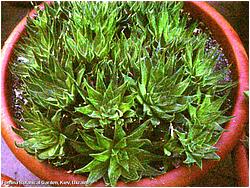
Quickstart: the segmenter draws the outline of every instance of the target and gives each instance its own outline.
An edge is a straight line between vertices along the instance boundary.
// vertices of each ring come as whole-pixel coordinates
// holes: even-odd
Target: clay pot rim
[[[238,75],[238,84],[236,101],[234,106],[233,113],[234,118],[226,125],[227,132],[224,132],[216,145],[218,149],[217,154],[223,159],[233,148],[240,137],[246,121],[248,117],[247,111],[248,107],[244,102],[243,91],[248,90],[248,58],[243,46],[237,34],[227,21],[213,8],[205,2],[185,2],[185,9],[189,11],[194,17],[201,18],[204,23],[209,27],[215,37],[224,48],[226,47],[231,60],[236,64]],[[2,50],[1,61],[1,91],[2,95],[1,98],[2,106],[1,110],[2,134],[8,146],[20,161],[32,172],[43,180],[56,181],[82,181],[86,180],[86,177],[67,173],[66,170],[55,168],[45,163],[40,163],[35,157],[28,154],[22,149],[15,147],[14,140],[20,143],[21,139],[11,129],[11,125],[15,125],[7,105],[7,86],[6,82],[8,79],[7,69],[8,71],[8,63],[15,45],[25,28],[26,18],[24,18],[15,28],[5,43]],[[149,187],[154,186],[186,186],[209,171],[213,167],[219,162],[217,161],[209,161],[203,160],[203,169],[201,170],[196,166],[189,167],[182,166],[152,179],[150,178],[144,178],[137,182],[133,182],[126,184],[120,181],[118,182],[117,186],[145,186]],[[99,181],[92,186],[104,186],[103,181]],[[33,9],[29,15],[31,18],[35,18],[35,12]],[[44,5],[39,5],[42,10]]]
[[[241,142],[245,139],[246,133],[246,131],[243,131],[243,133],[241,137],[241,139],[235,147],[233,151],[233,155],[235,172],[237,181],[237,186],[244,187],[249,187],[249,161],[248,150],[244,144]]]

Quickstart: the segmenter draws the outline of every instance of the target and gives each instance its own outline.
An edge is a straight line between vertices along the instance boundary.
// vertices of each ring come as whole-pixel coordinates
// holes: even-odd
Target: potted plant
[[[153,178],[147,177],[137,182],[133,181],[127,184],[134,186],[182,186],[187,185],[216,165],[217,161],[201,160],[223,158],[232,149],[240,135],[247,118],[246,107],[241,91],[248,90],[248,59],[237,35],[226,21],[212,8],[205,3],[195,2],[186,2],[184,9],[192,14],[193,18],[200,19],[208,26],[216,40],[221,44],[229,61],[235,63],[238,82],[237,95],[232,114],[233,118],[225,127],[226,131],[221,135],[223,129],[218,125],[229,119],[222,115],[220,108],[226,97],[212,96],[220,86],[225,91],[231,84],[217,84],[222,75],[211,73],[214,57],[204,54],[204,47],[207,37],[202,34],[192,38],[195,25],[191,24],[186,31],[187,17],[180,18],[181,4],[156,5],[148,6],[130,3],[130,9],[110,9],[106,5],[98,12],[93,4],[86,9],[79,8],[78,4],[68,3],[74,12],[85,10],[85,19],[72,15],[68,10],[58,4],[53,5],[54,9],[47,6],[45,12],[38,11],[38,19],[29,22],[27,31],[29,36],[35,35],[20,45],[16,48],[27,53],[27,57],[19,56],[20,64],[13,68],[13,72],[20,76],[24,84],[28,105],[23,107],[24,122],[20,119],[19,124],[25,129],[19,129],[11,116],[8,98],[8,64],[14,48],[25,29],[26,19],[20,22],[7,41],[2,53],[2,132],[7,144],[20,161],[35,174],[44,180],[65,181],[87,180],[85,176],[73,174],[62,168],[56,168],[45,162],[42,163],[36,159],[48,160],[56,166],[69,164],[69,158],[64,159],[66,147],[68,154],[80,153],[82,158],[86,153],[88,157],[82,167],[74,170],[75,174],[89,172],[87,183],[98,186],[104,185],[103,181],[95,182],[103,177],[109,185],[126,186],[126,182],[117,182],[120,177],[127,181],[138,180],[142,174],[148,176],[159,175]],[[188,167],[184,165],[166,172],[167,167],[172,168],[170,159],[177,160],[172,154],[181,154],[177,156],[187,164],[198,164]],[[103,28],[91,26],[88,16],[93,14],[105,16],[101,18],[97,16],[97,22],[103,22]],[[117,36],[120,42],[112,42],[116,25],[114,20],[120,21]],[[148,33],[144,30],[146,26],[142,22],[146,11],[149,26]],[[163,161],[164,170],[158,169],[155,165],[155,161]],[[161,8],[160,19],[156,21],[153,12]],[[60,20],[59,25],[51,25],[50,29],[46,30],[48,24],[53,22]],[[175,28],[169,30],[166,23],[170,20]],[[57,63],[55,56],[59,54],[63,67]],[[176,35],[183,37],[183,41],[174,41]],[[210,127],[201,128],[203,123],[200,116]],[[164,53],[168,53],[169,57],[167,67]],[[114,62],[106,58],[112,48],[110,55]],[[141,10],[141,16],[132,13]],[[173,46],[164,52],[164,46]],[[82,31],[84,35],[80,32],[78,28],[89,28]],[[216,145],[217,151],[212,145],[220,138]],[[48,19],[48,15],[54,15],[53,20]],[[174,43],[184,45],[175,48]],[[84,64],[82,59],[93,64]],[[154,138],[163,133],[163,138]],[[79,62],[73,65],[71,54],[74,58],[74,62]],[[129,22],[130,17],[137,22]],[[36,154],[36,158],[26,153]],[[42,62],[51,62],[47,66]],[[36,15],[32,11],[31,18]],[[204,82],[198,81],[200,76]],[[163,125],[167,121],[166,130]],[[15,147],[14,141],[20,147]],[[64,145],[70,143],[70,148]],[[87,27],[80,27],[83,23]],[[181,60],[182,64],[175,64]],[[169,15],[174,17],[168,20]],[[195,130],[194,125],[200,128]],[[43,59],[46,54],[48,59]],[[153,64],[158,61],[163,63]],[[147,36],[153,36],[153,40]],[[17,134],[23,137],[23,141]],[[36,38],[41,36],[40,41]],[[147,44],[142,47],[142,43]]]

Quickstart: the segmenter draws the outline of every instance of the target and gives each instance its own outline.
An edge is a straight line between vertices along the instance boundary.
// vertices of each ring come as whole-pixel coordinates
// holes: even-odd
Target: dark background
[[[208,1],[209,5],[210,4],[222,14],[230,23],[234,28],[239,35],[248,54],[249,51],[249,2],[245,1],[230,2],[224,1]],[[13,2],[1,1],[1,47],[3,46],[5,41],[18,22],[28,13],[32,6],[29,2]],[[223,161],[221,161],[219,165],[203,178],[192,185],[193,186],[236,186],[236,178],[234,172],[234,168],[231,154]],[[23,166],[14,156],[10,151],[5,143],[3,139],[1,141],[1,163],[2,161],[1,169],[3,173],[17,180],[40,180],[36,177]]]

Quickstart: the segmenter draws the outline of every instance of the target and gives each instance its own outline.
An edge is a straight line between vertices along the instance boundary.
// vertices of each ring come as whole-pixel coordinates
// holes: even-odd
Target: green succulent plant
[[[151,145],[151,141],[147,139],[141,139],[142,136],[149,122],[148,120],[142,124],[136,129],[127,136],[126,133],[122,128],[123,124],[119,122],[115,124],[114,138],[112,139],[106,137],[96,129],[95,131],[95,137],[93,137],[81,130],[79,130],[81,137],[92,151],[88,154],[94,159],[92,161],[82,168],[75,170],[75,173],[79,173],[90,172],[88,177],[87,184],[91,184],[103,177],[105,177],[106,182],[110,184],[111,186],[115,186],[120,176],[126,181],[135,181],[141,178],[143,174],[154,176],[162,173],[153,168],[148,164],[151,160],[155,159],[159,159],[161,157],[140,148],[144,145],[147,144]]]
[[[219,69],[215,69],[218,58],[219,45],[215,44],[214,49],[206,50],[206,44],[210,37],[209,33],[194,34],[195,28],[200,27],[198,23],[189,17],[182,9],[183,2],[55,2],[50,5],[46,4],[43,11],[37,9],[37,17],[33,19],[28,19],[26,32],[17,45],[10,71],[21,81],[21,89],[26,102],[19,101],[22,105],[22,118],[17,118],[16,122],[19,126],[12,129],[23,138],[23,142],[15,144],[39,159],[79,174],[88,175],[86,184],[90,185],[102,178],[107,185],[115,186],[119,180],[127,182],[136,181],[144,177],[152,177],[173,169],[176,164],[191,165],[197,164],[202,169],[202,159],[220,160],[215,145],[224,130],[223,125],[233,117],[227,115],[229,110],[225,105],[232,88],[236,84],[231,81],[223,81],[229,70],[229,66]]]
[[[87,93],[85,94],[88,105],[83,106],[79,107],[75,107],[76,112],[79,112],[91,118],[88,122],[82,122],[83,126],[87,128],[88,127],[95,127],[101,125],[103,128],[105,125],[109,125],[113,122],[120,120],[133,121],[132,118],[136,115],[135,110],[133,110],[135,94],[132,94],[125,96],[125,93],[128,88],[127,82],[125,82],[120,86],[115,83],[115,80],[111,80],[107,87],[104,82],[104,71],[97,73],[96,85],[96,89],[90,86],[86,80],[84,81],[84,85],[86,88]]]
[[[26,112],[23,117],[26,121],[18,121],[18,124],[24,129],[19,129],[13,128],[13,130],[23,138],[24,142],[22,143],[16,143],[17,146],[25,149],[28,153],[36,155],[38,159],[43,160],[48,160],[46,159],[52,160],[61,158],[65,155],[64,150],[64,146],[66,137],[61,131],[60,123],[61,113],[59,109],[51,118],[44,116],[37,108],[33,108],[30,110],[24,109]]]

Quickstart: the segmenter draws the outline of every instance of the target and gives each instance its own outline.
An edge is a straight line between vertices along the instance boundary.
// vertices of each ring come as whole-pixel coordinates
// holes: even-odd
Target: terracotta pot
[[[243,91],[248,90],[248,58],[243,46],[237,34],[225,19],[213,8],[204,2],[185,2],[185,9],[195,18],[202,20],[211,30],[215,38],[222,46],[229,61],[234,63],[236,68],[235,72],[238,79],[238,86],[236,90],[236,98],[232,115],[235,116],[226,126],[227,132],[223,133],[216,146],[218,149],[218,154],[222,159],[233,149],[240,137],[243,129],[248,117],[247,111],[248,107],[244,101]],[[9,147],[19,160],[32,172],[43,180],[60,181],[81,181],[86,180],[86,177],[79,175],[68,174],[65,170],[53,167],[45,163],[41,163],[32,156],[28,154],[22,149],[18,148],[14,145],[14,141],[21,142],[21,138],[16,135],[11,129],[11,126],[16,126],[11,115],[8,103],[8,96],[10,93],[7,87],[8,85],[8,64],[14,48],[15,44],[19,39],[25,28],[26,19],[24,18],[16,27],[6,42],[2,52],[1,88],[2,116],[2,134]],[[144,178],[139,181],[126,184],[122,182],[118,182],[118,186],[144,186],[148,187],[155,186],[186,186],[190,184],[195,180],[205,174],[219,162],[217,161],[208,161],[204,160],[202,170],[195,166],[189,167],[182,166],[155,178]],[[93,185],[96,186],[104,186],[103,181],[99,181]],[[34,10],[29,14],[32,18],[34,15]]]
[[[241,139],[236,146],[233,151],[233,155],[235,171],[237,183],[238,186],[243,187],[248,187],[249,185],[249,158],[247,148],[243,145],[242,140],[245,140],[245,134],[246,136],[245,131],[242,135]]]
[[[8,176],[7,176],[3,174],[1,174],[1,187],[24,187],[20,184],[17,183],[19,182],[15,182],[17,181],[13,179]]]

